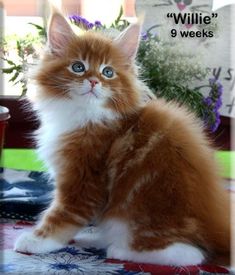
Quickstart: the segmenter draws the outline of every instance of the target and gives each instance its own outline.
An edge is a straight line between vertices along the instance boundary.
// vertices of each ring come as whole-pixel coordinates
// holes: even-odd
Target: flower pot
[[[0,158],[1,156],[4,140],[4,134],[8,119],[10,118],[9,110],[6,107],[0,106]]]

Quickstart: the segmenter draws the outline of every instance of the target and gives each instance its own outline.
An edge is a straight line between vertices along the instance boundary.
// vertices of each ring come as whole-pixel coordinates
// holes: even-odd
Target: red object
[[[0,106],[0,155],[1,157],[2,147],[3,149],[4,138],[4,134],[7,122],[10,117],[9,111],[6,107]]]

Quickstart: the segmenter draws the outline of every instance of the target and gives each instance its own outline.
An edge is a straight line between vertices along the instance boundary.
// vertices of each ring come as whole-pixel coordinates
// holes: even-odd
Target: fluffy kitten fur
[[[101,34],[89,31],[79,36],[75,35],[66,20],[56,11],[51,18],[48,32],[49,50],[46,51],[35,77],[39,87],[36,101],[34,105],[41,120],[41,126],[38,132],[39,153],[47,165],[56,185],[54,200],[33,232],[22,235],[15,244],[15,250],[23,252],[42,253],[63,247],[80,230],[92,222],[99,226],[95,235],[78,235],[78,244],[103,247],[107,248],[107,257],[125,260],[170,265],[188,265],[199,264],[220,255],[229,257],[230,241],[229,201],[227,193],[222,189],[212,150],[200,124],[191,113],[175,104],[156,99],[144,104],[142,97],[148,90],[138,78],[134,61],[138,46],[141,26],[139,22],[133,24],[116,39],[111,39]],[[84,71],[74,72],[73,65],[78,61],[82,61]],[[113,73],[112,78],[104,74],[104,68],[110,72],[110,66]]]

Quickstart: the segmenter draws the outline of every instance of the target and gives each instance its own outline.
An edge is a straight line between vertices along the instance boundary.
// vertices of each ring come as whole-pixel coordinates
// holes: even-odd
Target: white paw
[[[44,238],[36,236],[33,232],[25,232],[17,239],[14,248],[14,250],[18,252],[35,253],[45,253],[62,248],[65,246],[61,243],[57,241],[50,238]]]
[[[162,254],[161,256],[165,262],[165,264],[167,264],[179,266],[196,265],[201,264],[205,260],[205,256],[204,255],[200,249],[191,245],[182,243],[174,243],[174,244],[168,247],[160,253]]]
[[[89,232],[83,231],[85,232],[79,232],[73,239],[77,242],[80,247],[85,248],[89,248],[94,247],[98,249],[103,249],[107,247],[107,245],[103,240],[101,236],[103,236],[98,232]]]
[[[165,265],[183,266],[192,265],[197,265],[203,262],[205,258],[201,250],[193,246],[186,244],[180,243],[176,243],[171,245],[164,249],[158,250],[149,251],[145,251],[139,252],[130,250],[128,247],[124,248],[121,248],[114,245],[110,245],[107,250],[107,258],[110,258],[129,261],[147,263]]]
[[[125,252],[126,251],[122,249],[117,247],[114,245],[110,245],[107,250],[107,258],[112,259],[127,260],[128,260],[127,256]]]

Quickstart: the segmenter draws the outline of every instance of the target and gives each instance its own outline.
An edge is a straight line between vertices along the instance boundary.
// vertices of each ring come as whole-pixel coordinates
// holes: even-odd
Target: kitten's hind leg
[[[70,241],[77,232],[83,225],[84,221],[85,220],[68,212],[60,207],[53,207],[53,206],[48,209],[41,222],[33,231],[22,234],[17,240],[13,249],[18,252],[35,253],[45,253],[62,248]]]
[[[107,258],[111,258],[136,262],[149,263],[153,264],[166,265],[183,266],[196,265],[200,264],[204,261],[205,257],[200,249],[188,244],[182,243],[174,243],[165,248],[151,251],[146,251],[140,252],[131,250],[128,248],[119,247],[115,245],[110,245],[107,251]]]
[[[192,245],[180,242],[170,243],[162,237],[156,238],[152,241],[156,246],[150,250],[149,248],[138,250],[132,249],[132,244],[136,241],[132,238],[134,237],[130,230],[129,231],[128,223],[118,220],[114,219],[110,219],[105,221],[101,228],[103,231],[103,240],[108,244],[107,253],[107,258],[111,258],[116,259],[137,262],[164,265],[184,266],[189,265],[194,265],[201,264],[205,258],[203,252],[198,248]],[[149,242],[149,240],[145,239],[144,244]]]
[[[85,248],[89,248],[94,247],[92,248],[102,249],[107,248],[107,245],[103,238],[103,236],[101,233],[99,228],[95,227],[88,227],[90,228],[86,228],[82,231],[77,234],[74,238],[74,239],[78,244],[80,247]]]

